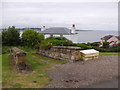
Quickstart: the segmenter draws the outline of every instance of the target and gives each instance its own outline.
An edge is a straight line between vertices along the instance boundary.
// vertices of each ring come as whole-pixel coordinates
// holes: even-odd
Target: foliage
[[[120,52],[120,46],[119,48],[117,47],[103,48],[97,47],[92,47],[95,49],[101,52]]]
[[[11,46],[20,45],[20,39],[19,35],[20,35],[18,30],[16,30],[14,26],[10,27],[9,26],[8,30],[3,30],[2,33],[2,45],[6,45]]]
[[[79,43],[75,44],[74,42],[73,46],[76,46],[81,48],[81,50],[87,49],[91,49],[93,47],[90,45],[88,45],[84,43]]]
[[[2,53],[2,33],[0,31],[0,56]]]
[[[40,46],[41,49],[50,49],[52,45],[53,46],[72,46],[73,45],[72,41],[69,40],[64,37],[49,37],[45,39]]]
[[[94,42],[92,43],[87,43],[87,45],[92,46],[99,46],[100,44],[100,42]]]
[[[45,41],[51,43],[52,43],[53,46],[71,46],[73,44],[71,40],[69,40],[64,37],[48,37],[48,39],[47,37]]]
[[[109,48],[109,42],[105,41],[104,43],[103,41],[103,48]]]
[[[40,43],[41,43],[42,40],[44,40],[44,35],[37,32],[33,30],[25,30],[22,35],[22,41],[24,46],[33,47],[37,44]]]
[[[44,41],[41,43],[39,48],[42,49],[47,50],[51,48],[53,46],[52,43],[45,41]]]
[[[9,63],[9,53],[5,54],[2,54],[2,78],[3,88],[42,88],[46,86],[51,80],[51,77],[50,79],[47,73],[46,70],[52,68],[56,68],[56,66],[51,65],[40,60],[45,60],[49,62],[49,63],[56,64],[65,64],[65,62],[54,60],[53,59],[41,56],[40,56],[36,54],[34,49],[30,49],[29,47],[29,49],[25,47],[17,47],[23,50],[27,50],[26,63],[30,65],[30,66],[33,70],[33,72],[29,74],[19,74],[11,71]],[[11,49],[10,48],[12,47],[10,46],[6,46],[5,48]],[[4,48],[4,46],[2,47]]]

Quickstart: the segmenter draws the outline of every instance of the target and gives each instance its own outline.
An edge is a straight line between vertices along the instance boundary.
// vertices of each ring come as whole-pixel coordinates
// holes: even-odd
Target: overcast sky
[[[68,0],[58,0],[57,2],[54,0],[51,1],[47,0],[29,0],[29,2],[26,0],[18,0],[17,2],[14,0],[5,0],[3,1],[2,2],[2,26],[5,27],[11,26],[13,25],[17,27],[40,27],[44,25],[47,27],[58,27],[56,26],[62,27],[66,27],[70,28],[71,26],[71,24],[75,24],[78,29],[93,30],[118,30],[118,5],[117,0],[109,0],[109,3],[108,0],[100,0],[98,1],[92,0],[88,2],[88,0],[70,0],[68,3]]]

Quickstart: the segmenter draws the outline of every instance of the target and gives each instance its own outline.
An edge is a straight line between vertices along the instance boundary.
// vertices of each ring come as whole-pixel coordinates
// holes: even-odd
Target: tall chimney
[[[41,29],[41,31],[44,31],[45,30],[45,26],[44,25]]]
[[[76,30],[75,25],[74,23],[72,26],[71,33],[76,33],[75,30]]]

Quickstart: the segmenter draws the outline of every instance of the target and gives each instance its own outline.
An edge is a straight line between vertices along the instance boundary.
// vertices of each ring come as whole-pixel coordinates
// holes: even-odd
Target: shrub
[[[104,43],[103,41],[103,48],[109,48],[109,42],[105,41]]]
[[[40,50],[38,49],[44,49],[45,50],[49,49],[53,46],[72,46],[73,45],[72,41],[69,40],[64,37],[50,37],[46,38],[43,42],[42,40],[42,43],[36,46],[40,46],[40,47],[36,49]]]
[[[37,32],[33,30],[25,30],[22,35],[22,41],[24,46],[33,47],[37,44],[41,43],[42,40],[44,40],[44,35]]]
[[[97,46],[97,48],[100,44],[100,42],[95,42],[91,43],[87,43],[87,45],[92,46]]]
[[[95,47],[93,48],[101,52],[120,52],[120,48],[116,47],[106,48]]]
[[[53,46],[52,43],[44,41],[40,44],[39,50],[40,49],[42,49],[47,50],[51,48]]]
[[[76,46],[81,48],[82,50],[87,49],[91,49],[93,47],[84,43],[79,43],[75,44],[74,42],[73,46]]]
[[[72,41],[67,39],[64,37],[49,37],[45,39],[45,41],[50,43],[54,46],[72,46],[73,45]]]

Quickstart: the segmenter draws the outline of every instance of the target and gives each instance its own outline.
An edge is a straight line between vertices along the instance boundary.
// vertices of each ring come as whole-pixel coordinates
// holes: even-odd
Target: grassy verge
[[[61,62],[63,61],[56,60],[49,58],[43,56],[37,55],[37,59],[38,58],[48,61],[49,63],[58,64],[65,64],[67,62]]]
[[[9,52],[8,52],[4,54],[2,54],[2,69],[3,71],[2,76],[3,88],[42,88],[50,82],[51,80],[48,75],[46,71],[47,70],[51,68],[56,68],[56,67],[41,61],[40,60],[40,59],[44,59],[50,61],[48,62],[59,64],[63,64],[63,62],[54,60],[44,57],[36,55],[34,50],[26,48],[20,47],[18,48],[20,48],[27,51],[27,57],[26,55],[27,64],[29,64],[32,68],[34,71],[32,73],[28,74],[18,74],[11,71],[13,70],[10,70],[9,60],[8,56],[9,58]],[[3,47],[9,49],[12,47]]]
[[[114,52],[100,52],[100,55],[120,55],[120,53]]]

